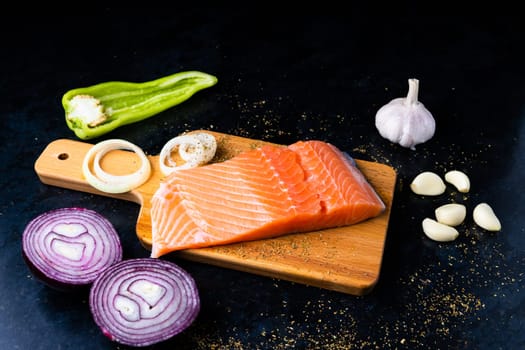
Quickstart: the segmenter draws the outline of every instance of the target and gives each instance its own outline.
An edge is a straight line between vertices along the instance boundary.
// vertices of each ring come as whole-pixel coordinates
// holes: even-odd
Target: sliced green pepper
[[[197,71],[180,72],[154,80],[141,83],[114,81],[106,82],[87,87],[79,88],[68,91],[62,96],[62,104],[65,111],[67,125],[79,138],[84,140],[98,137],[124,125],[137,122],[145,119],[183,102],[190,98],[193,94],[217,83],[217,78],[209,74]]]

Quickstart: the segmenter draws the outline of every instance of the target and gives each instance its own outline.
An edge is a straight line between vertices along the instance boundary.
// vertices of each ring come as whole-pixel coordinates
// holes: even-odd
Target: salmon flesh
[[[385,204],[350,157],[328,142],[314,140],[297,142],[288,146],[265,145],[259,148],[244,152],[228,160],[195,168],[179,170],[166,177],[152,197],[151,208],[152,230],[152,246],[151,257],[158,257],[177,250],[215,246],[238,242],[268,238],[291,233],[312,231],[355,224],[379,215],[385,210]]]

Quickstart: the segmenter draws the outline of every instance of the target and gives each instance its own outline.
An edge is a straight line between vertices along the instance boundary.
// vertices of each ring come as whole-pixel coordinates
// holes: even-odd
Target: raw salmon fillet
[[[232,159],[195,168],[176,171],[166,178],[152,197],[151,208],[152,230],[152,257],[158,257],[177,250],[212,246],[273,237],[289,233],[311,231],[354,224],[376,216],[385,211],[385,204],[357,167],[351,158],[329,143],[318,141],[299,141],[287,147],[268,145],[242,153]]]

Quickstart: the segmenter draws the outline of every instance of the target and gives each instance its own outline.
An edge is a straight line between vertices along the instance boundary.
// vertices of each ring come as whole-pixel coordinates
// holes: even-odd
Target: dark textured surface
[[[0,77],[1,200],[0,205],[0,349],[125,349],[105,338],[91,319],[86,295],[55,292],[33,278],[21,257],[20,235],[28,221],[45,210],[68,206],[83,206],[102,213],[115,225],[123,242],[125,258],[148,256],[135,237],[134,227],[139,207],[135,204],[43,185],[32,170],[35,159],[48,143],[58,138],[76,138],[65,124],[60,99],[66,90],[110,80],[145,81],[179,71],[194,69],[217,75],[220,83],[180,105],[139,124],[125,126],[100,139],[123,137],[155,155],[167,140],[183,131],[202,128],[281,143],[316,138],[329,141],[358,158],[390,164],[399,172],[380,280],[370,295],[358,297],[186,261],[175,261],[194,275],[201,292],[202,310],[195,323],[186,331],[154,349],[330,349],[365,348],[516,349],[525,348],[525,237],[523,184],[525,143],[525,27],[516,18],[434,17],[418,15],[413,7],[404,17],[378,18],[375,14],[356,11],[334,15],[322,12],[298,16],[263,9],[207,8],[176,8],[159,18],[126,14],[115,8],[102,8],[98,17],[34,18],[3,18],[1,30]],[[374,127],[374,114],[381,105],[406,94],[408,77],[420,79],[420,99],[436,118],[437,130],[433,139],[413,151],[396,146],[381,138]],[[452,201],[466,204],[469,214],[456,241],[442,245],[425,238],[419,223],[439,205]],[[471,177],[472,191],[465,196],[451,190],[436,198],[422,198],[410,192],[408,184],[421,171],[430,170],[442,174],[451,169],[463,170]],[[478,202],[489,202],[501,219],[503,231],[489,234],[474,225],[470,213]]]

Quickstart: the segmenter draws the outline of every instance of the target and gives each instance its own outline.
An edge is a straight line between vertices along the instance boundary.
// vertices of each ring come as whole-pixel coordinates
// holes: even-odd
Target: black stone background
[[[168,139],[184,131],[202,128],[285,144],[301,139],[326,139],[359,159],[378,161],[394,167],[398,174],[380,281],[369,295],[359,297],[198,263],[173,259],[193,275],[201,292],[202,309],[195,323],[182,334],[150,348],[161,349],[428,349],[519,349],[525,346],[525,309],[524,304],[525,240],[523,180],[524,174],[525,28],[518,16],[433,15],[412,7],[403,8],[403,15],[386,16],[351,5],[349,10],[319,8],[297,11],[253,4],[252,8],[197,4],[160,10],[126,11],[118,7],[95,8],[96,15],[37,16],[3,14],[0,29],[0,150],[0,349],[125,349],[104,337],[91,319],[86,294],[65,294],[48,289],[31,275],[21,256],[21,234],[28,221],[44,211],[67,206],[86,206],[103,214],[115,225],[123,242],[125,258],[148,256],[133,232],[139,208],[136,204],[44,185],[38,180],[32,165],[46,145],[57,138],[76,138],[66,125],[60,101],[63,93],[70,89],[111,80],[142,82],[183,70],[201,70],[218,76],[218,84],[181,104],[139,124],[125,126],[93,142],[108,138],[124,138],[142,147],[147,153],[156,154]],[[437,124],[436,136],[412,152],[381,138],[374,127],[375,111],[393,98],[406,96],[408,78],[420,79],[420,99],[433,114]],[[454,243],[435,243],[424,236],[419,223],[439,205],[452,201],[463,202],[470,212],[476,203],[487,202],[494,208],[504,226],[500,233],[489,233],[475,226],[470,215],[460,228],[461,235]],[[423,198],[412,193],[408,185],[413,177],[426,169],[442,174],[456,168],[469,174],[473,189],[465,196],[451,190],[436,198]]]

